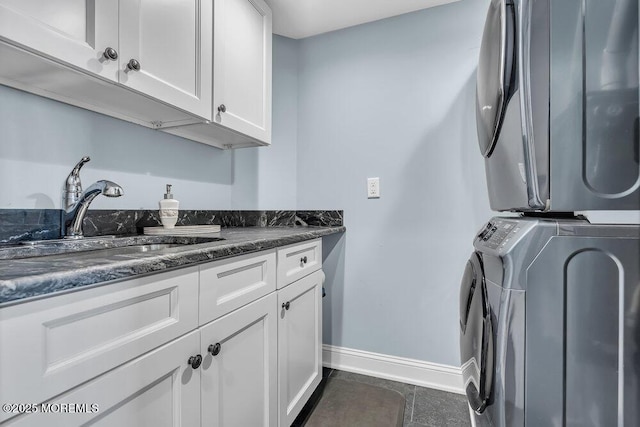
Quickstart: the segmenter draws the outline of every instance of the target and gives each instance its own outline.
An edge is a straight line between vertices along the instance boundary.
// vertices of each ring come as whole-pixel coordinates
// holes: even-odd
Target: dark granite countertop
[[[79,257],[75,259],[68,255],[54,255],[39,257],[8,260],[0,260],[0,306],[21,302],[26,302],[34,298],[91,285],[112,281],[117,281],[137,276],[181,267],[185,267],[223,258],[279,247],[345,231],[344,225],[333,227],[238,227],[224,228],[218,233],[198,236],[220,237],[224,240],[181,247],[168,248],[155,251],[109,257]]]

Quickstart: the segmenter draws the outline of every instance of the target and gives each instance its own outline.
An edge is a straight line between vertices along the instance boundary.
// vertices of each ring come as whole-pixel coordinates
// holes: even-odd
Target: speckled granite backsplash
[[[60,238],[61,234],[62,210],[46,209],[0,209],[0,243],[25,240],[39,240]]]
[[[316,226],[343,226],[343,211],[220,211],[198,210],[181,210],[177,225],[206,225],[213,224],[225,227],[269,227],[303,225]],[[61,237],[62,210],[49,209],[0,209],[0,243],[8,243],[29,240],[55,239]],[[160,225],[158,210],[89,210],[84,220],[84,236],[141,234],[143,227]]]

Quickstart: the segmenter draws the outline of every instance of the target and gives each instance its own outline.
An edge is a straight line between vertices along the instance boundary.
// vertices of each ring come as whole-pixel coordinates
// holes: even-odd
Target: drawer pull
[[[300,259],[301,264],[306,264],[308,260],[307,257],[308,256],[305,256]]]
[[[225,113],[226,111],[226,106],[223,104],[221,104],[218,108],[218,112],[221,113]]]
[[[221,349],[221,345],[220,343],[217,343],[209,345],[208,350],[208,352],[214,356],[218,355]]]
[[[282,303],[282,308],[286,310],[289,310],[290,306],[290,302],[285,302],[287,303]]]
[[[202,356],[199,354],[195,356],[191,356],[188,360],[188,364],[194,369],[196,369],[201,365],[202,361]]]

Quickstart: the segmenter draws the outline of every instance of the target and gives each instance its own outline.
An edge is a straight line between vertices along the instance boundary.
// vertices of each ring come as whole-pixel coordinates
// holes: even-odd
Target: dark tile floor
[[[356,381],[389,389],[402,393],[405,397],[404,427],[466,427],[471,425],[465,397],[461,395],[378,378],[325,368],[323,373],[324,377],[333,377],[351,381]],[[323,384],[321,385],[291,427],[302,427],[320,397]]]

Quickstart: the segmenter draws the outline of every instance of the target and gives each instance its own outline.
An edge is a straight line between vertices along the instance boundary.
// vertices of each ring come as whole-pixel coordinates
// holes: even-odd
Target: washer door
[[[461,285],[460,302],[460,346],[463,378],[465,390],[470,407],[480,415],[490,403],[494,369],[494,351],[492,318],[481,259],[477,253],[473,253],[466,266]]]

